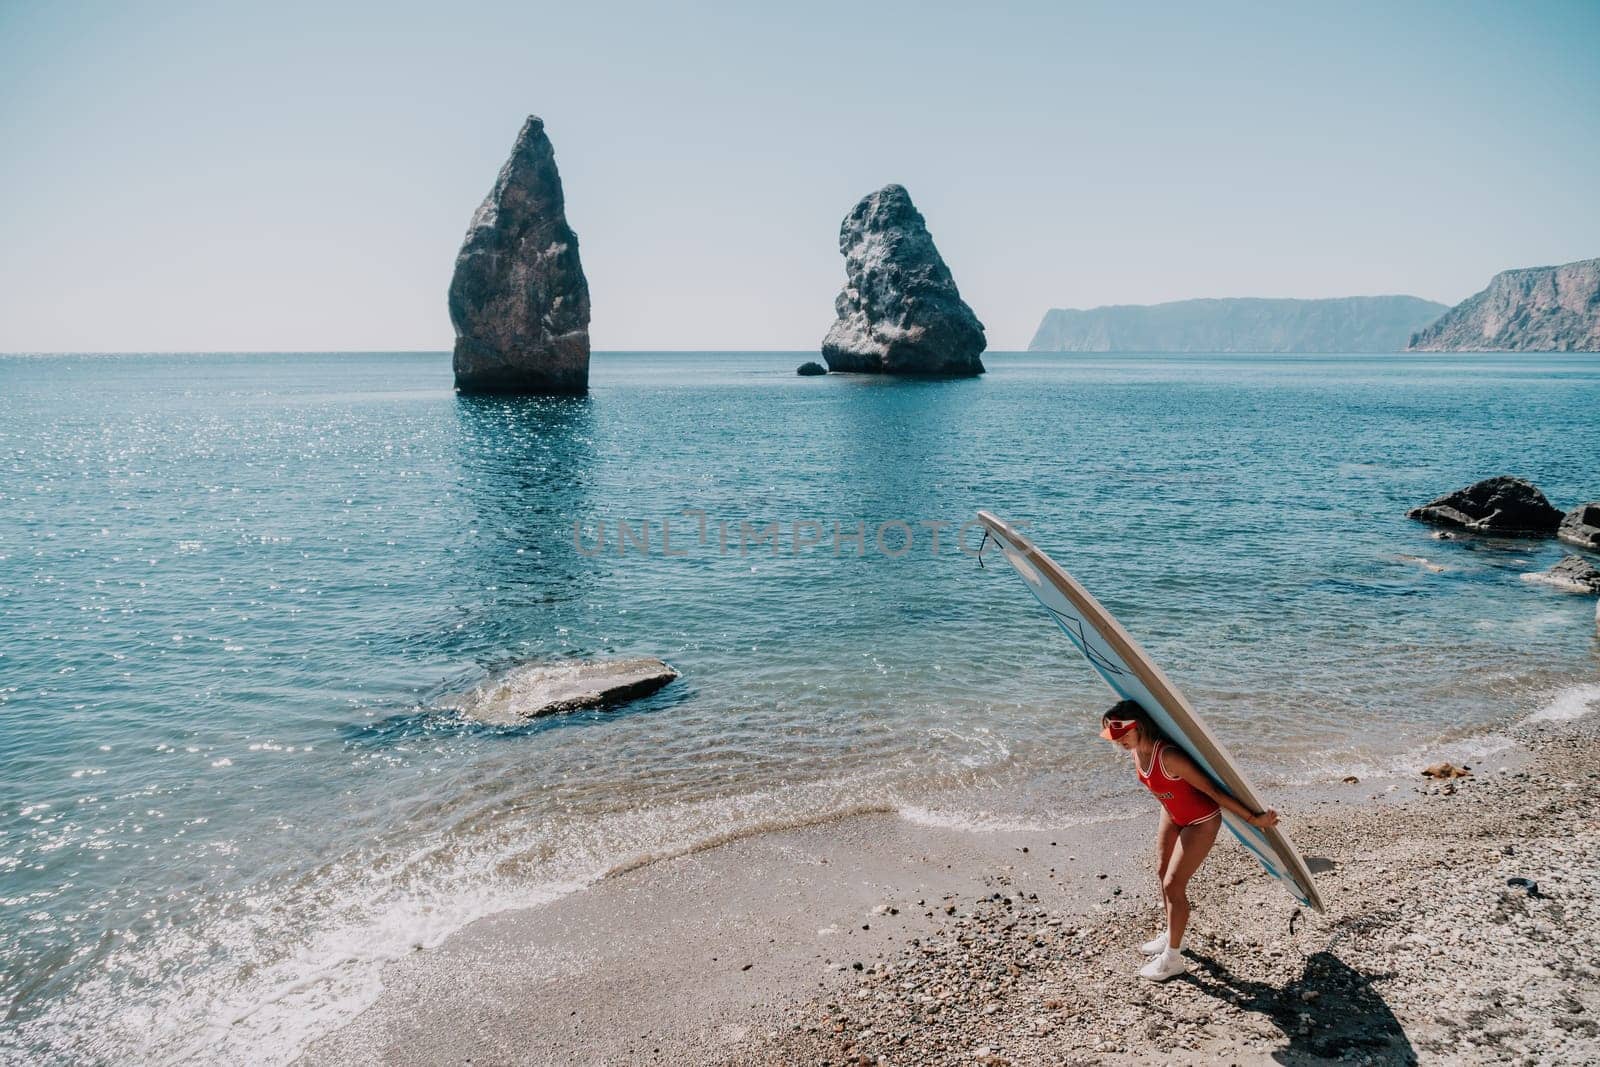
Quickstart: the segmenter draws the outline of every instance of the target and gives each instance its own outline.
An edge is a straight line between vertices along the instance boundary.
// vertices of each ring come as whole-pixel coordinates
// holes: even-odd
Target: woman
[[[1157,868],[1168,925],[1160,936],[1140,946],[1141,952],[1153,957],[1138,973],[1151,981],[1163,981],[1187,971],[1187,963],[1180,951],[1190,912],[1186,886],[1213,847],[1221,822],[1223,809],[1256,827],[1267,828],[1278,823],[1276,810],[1253,814],[1218,786],[1185,752],[1165,739],[1147,712],[1136,701],[1123,700],[1103,714],[1101,736],[1130,752],[1139,781],[1154,794],[1162,806],[1157,838]]]

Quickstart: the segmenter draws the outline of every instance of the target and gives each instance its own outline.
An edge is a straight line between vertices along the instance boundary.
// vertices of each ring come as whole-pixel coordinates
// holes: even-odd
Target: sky
[[[1600,257],[1600,2],[1399,4],[739,3],[166,4],[0,1],[0,351],[442,350],[453,343],[445,296],[459,242],[527,114],[541,114],[554,145],[592,296],[595,349],[816,349],[843,279],[837,226],[857,199],[891,181],[907,186],[995,350],[1024,348],[1046,309],[1226,296],[1314,297],[1405,292],[1454,304],[1503,269]]]

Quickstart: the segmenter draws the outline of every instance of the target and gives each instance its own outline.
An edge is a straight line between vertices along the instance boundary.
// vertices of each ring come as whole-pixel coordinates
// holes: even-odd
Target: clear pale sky
[[[596,349],[815,348],[828,326],[842,273],[837,224],[858,197],[890,181],[906,184],[995,349],[1023,348],[1046,308],[1218,296],[1326,296],[1406,292],[1452,303],[1480,289],[1496,270],[1600,256],[1600,3],[1070,5],[1061,3],[549,4],[144,4],[0,2],[0,351],[447,349],[453,340],[444,297],[462,233],[529,112],[546,118],[591,286]]]

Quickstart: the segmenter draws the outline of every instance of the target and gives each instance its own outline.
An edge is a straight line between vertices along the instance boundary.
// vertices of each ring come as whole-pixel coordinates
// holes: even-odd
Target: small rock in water
[[[1532,537],[1555,535],[1564,515],[1553,506],[1538,488],[1524,479],[1503,475],[1483,480],[1410,510],[1406,517],[1438,525],[1462,528],[1479,533]]]
[[[1558,536],[1562,540],[1580,547],[1600,551],[1600,501],[1583,503],[1566,514],[1558,529]]]
[[[453,709],[474,720],[491,724],[512,725],[534,718],[588,708],[606,706],[648,695],[680,676],[677,671],[661,660],[650,658],[529,664],[516,667],[469,692],[440,702],[441,706]]]
[[[1600,569],[1581,557],[1570,553],[1546,571],[1525,575],[1527,579],[1581,593],[1600,593]]]
[[[827,368],[820,364],[814,361],[808,361],[799,366],[796,373],[800,376],[818,376],[828,374]]]
[[[1466,777],[1471,775],[1470,767],[1465,765],[1457,767],[1447,762],[1442,762],[1427,767],[1421,772],[1424,777],[1435,779],[1448,779]]]

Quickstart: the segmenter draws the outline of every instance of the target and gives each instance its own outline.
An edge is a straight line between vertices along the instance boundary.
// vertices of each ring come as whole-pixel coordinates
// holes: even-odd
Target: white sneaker
[[[1147,956],[1156,956],[1161,954],[1169,947],[1170,935],[1169,930],[1163,930],[1157,937],[1140,945],[1138,951]]]
[[[1152,981],[1164,981],[1188,971],[1188,963],[1181,953],[1169,948],[1154,958],[1138,971],[1139,976]]]

